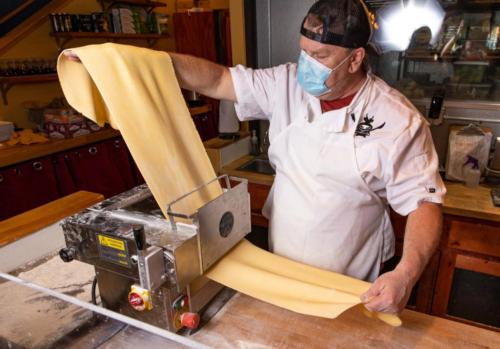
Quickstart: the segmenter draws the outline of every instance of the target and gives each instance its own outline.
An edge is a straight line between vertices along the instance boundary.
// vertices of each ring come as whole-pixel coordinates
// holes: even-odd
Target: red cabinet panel
[[[133,159],[132,160],[132,165],[134,176],[135,181],[135,185],[140,185],[145,183],[145,181],[138,167]]]
[[[26,162],[0,170],[0,221],[7,218],[39,206],[56,199],[59,197],[58,186],[51,157],[46,157],[32,161]]]
[[[71,174],[70,170],[67,164],[67,155],[63,154],[57,154],[52,157],[54,169],[58,187],[58,192],[60,197],[66,196],[77,191],[77,186],[74,179]]]
[[[104,142],[107,148],[108,153],[110,160],[114,162],[118,171],[118,173],[121,177],[127,190],[128,189],[132,189],[136,184],[136,180],[134,174],[132,158],[124,141],[120,138],[117,139],[111,140]]]
[[[66,163],[78,190],[85,190],[103,194],[106,198],[120,193],[128,189],[127,184],[120,172],[120,167],[106,143],[105,142],[79,148],[65,154]]]
[[[116,138],[39,159],[0,169],[0,221],[79,190],[85,190],[103,194],[106,198],[130,189],[144,181],[132,158],[122,138]]]

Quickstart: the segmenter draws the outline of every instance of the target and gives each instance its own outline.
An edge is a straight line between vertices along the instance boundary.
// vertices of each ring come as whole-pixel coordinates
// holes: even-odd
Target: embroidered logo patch
[[[376,127],[373,126],[374,118],[374,117],[369,118],[368,114],[364,117],[363,122],[359,123],[355,132],[355,136],[360,136],[366,138],[366,137],[371,135],[371,131],[372,132],[376,130],[381,129],[385,126],[385,122],[380,125]]]

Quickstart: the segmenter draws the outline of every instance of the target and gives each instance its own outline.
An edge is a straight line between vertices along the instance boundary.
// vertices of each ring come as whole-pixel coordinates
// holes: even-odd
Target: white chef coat
[[[285,64],[273,68],[256,70],[238,66],[230,69],[237,97],[236,110],[240,120],[264,119],[270,121],[269,136],[270,140],[269,159],[276,171],[275,180],[263,212],[270,220],[270,248],[275,253],[308,264],[372,281],[378,276],[380,264],[394,255],[394,236],[388,214],[388,204],[401,215],[407,215],[416,209],[422,201],[441,203],[446,190],[438,172],[438,160],[427,122],[407,99],[376,76],[369,74],[364,84],[348,107],[323,113],[318,99],[306,93],[297,82],[297,64]]]

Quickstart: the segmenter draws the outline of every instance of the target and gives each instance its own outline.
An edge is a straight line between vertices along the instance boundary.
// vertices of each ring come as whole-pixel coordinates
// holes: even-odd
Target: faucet
[[[269,130],[266,130],[262,143],[262,144],[260,147],[260,151],[261,155],[259,155],[267,158],[268,156],[268,150],[270,145],[269,134]]]

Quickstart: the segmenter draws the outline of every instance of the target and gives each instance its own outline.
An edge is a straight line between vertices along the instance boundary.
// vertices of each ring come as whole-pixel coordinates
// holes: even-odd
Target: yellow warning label
[[[104,246],[122,251],[125,251],[125,244],[122,240],[111,238],[107,236],[102,235],[98,234],[99,243],[103,246]]]

